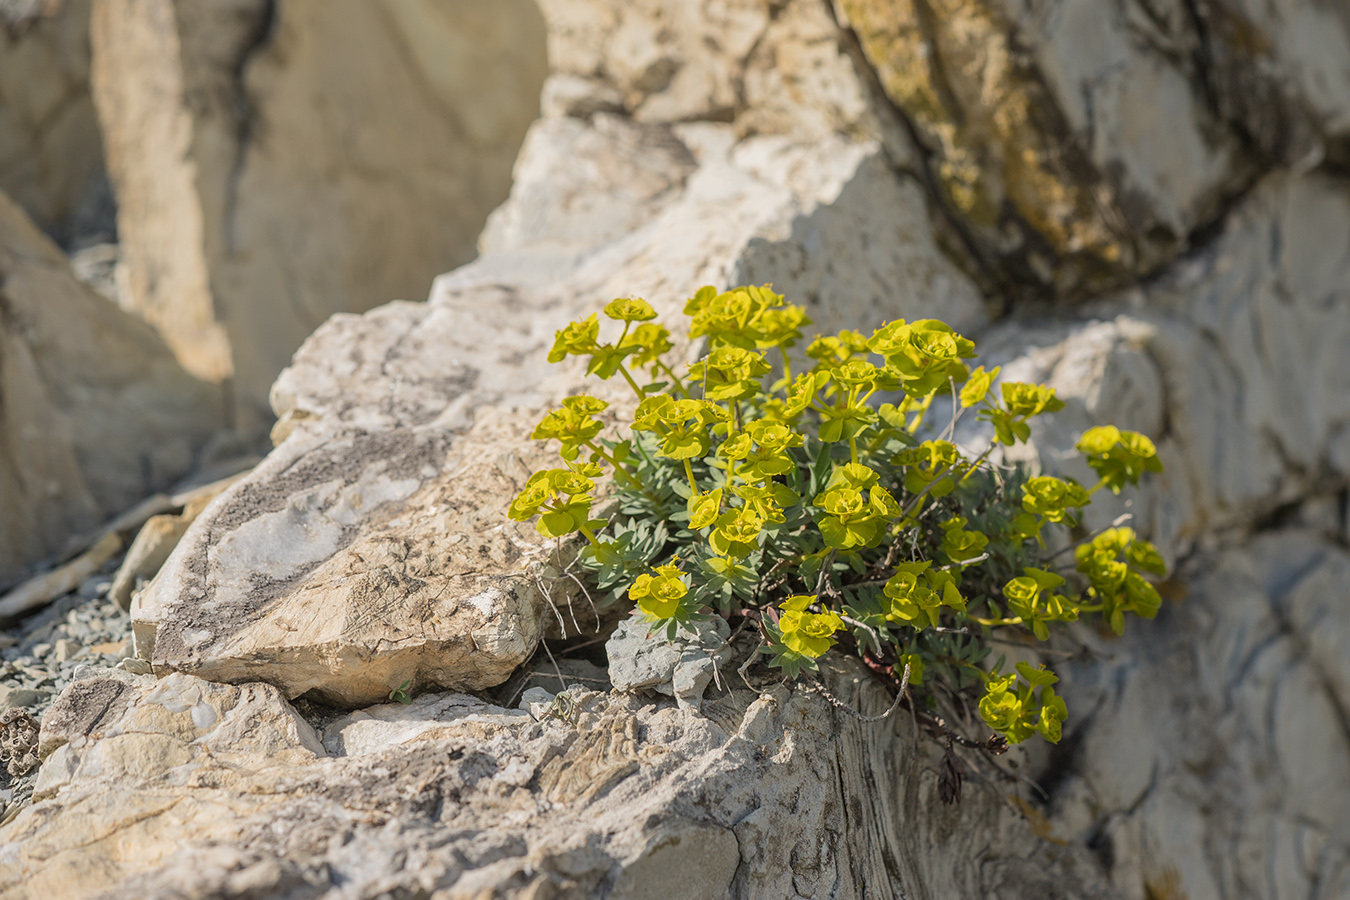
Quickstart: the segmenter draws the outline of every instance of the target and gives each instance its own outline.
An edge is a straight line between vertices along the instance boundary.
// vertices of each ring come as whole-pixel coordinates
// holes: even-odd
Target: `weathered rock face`
[[[990,281],[1011,295],[1081,295],[1148,274],[1186,249],[1194,232],[1210,223],[1265,170],[1343,153],[1350,134],[1350,18],[1341,7],[1305,0],[1268,4],[1230,0],[1208,3],[1062,2],[1032,5],[991,0],[837,0],[882,84],[932,155],[928,172]]]
[[[335,316],[308,341],[273,389],[279,449],[200,518],[133,612],[138,650],[159,672],[183,671],[229,682],[269,680],[291,697],[312,689],[341,704],[369,703],[407,681],[469,688],[500,682],[532,652],[546,614],[561,619],[568,591],[549,601],[525,570],[552,550],[531,526],[506,520],[508,501],[548,454],[526,439],[543,405],[581,388],[581,372],[544,363],[555,330],[616,296],[639,293],[669,313],[700,284],[769,281],[806,304],[823,328],[893,316],[941,315],[962,328],[978,327],[984,313],[972,285],[935,250],[919,186],[888,167],[876,142],[839,136],[765,135],[738,143],[734,125],[709,122],[670,125],[596,111],[587,117],[547,116],[534,125],[521,157],[511,201],[494,215],[483,237],[483,258],[438,281],[429,305],[394,304],[363,316]],[[580,19],[570,22],[552,59],[569,73],[571,46],[613,43],[603,29],[584,39]],[[803,42],[831,24],[825,9],[805,2],[781,17],[804,22]],[[612,385],[590,384],[587,389],[620,403],[623,394]],[[717,80],[692,82],[713,101]],[[834,63],[851,65],[836,45]],[[876,241],[854,241],[861,229]]]
[[[75,279],[64,256],[11,201],[0,194],[0,586],[17,581],[26,567],[56,551],[71,534],[91,528],[187,472],[194,463],[194,453],[221,424],[220,391],[187,375],[148,325],[122,312]]]
[[[1116,642],[1083,635],[1094,663],[1058,667],[1068,675],[1070,707],[1084,711],[1067,761],[1061,758],[1049,806],[1054,840],[1092,847],[1108,864],[1111,882],[1123,897],[1345,897],[1350,890],[1350,673],[1343,647],[1349,625],[1343,590],[1350,571],[1343,526],[1332,541],[1308,529],[1268,533],[1223,552],[1197,555],[1183,572],[1192,587],[1184,602],[1167,606],[1157,621]]]
[[[485,216],[507,195],[512,159],[536,110],[545,64],[542,22],[529,0],[452,7],[430,2],[267,3],[262,0],[96,0],[93,29],[95,95],[119,201],[130,305],[160,329],[186,368],[211,381],[233,380],[239,424],[253,428],[264,421],[268,386],[306,336],[334,312],[363,311],[397,296],[423,297],[433,275],[470,259]]]
[[[224,687],[176,674],[152,686],[91,679],[72,686],[54,708],[40,738],[46,757],[39,787],[44,799],[0,831],[0,897],[201,896],[250,888],[256,896],[359,897],[421,892],[433,898],[575,896],[707,898],[817,896],[1038,896],[1043,884],[1055,883],[1073,896],[1114,897],[1092,885],[1099,875],[1088,851],[1044,843],[994,791],[975,793],[959,808],[940,806],[925,749],[916,752],[907,718],[870,726],[837,715],[811,691],[737,692],[709,705],[707,715],[584,692],[575,725],[495,707],[459,694],[426,695],[409,706],[378,707],[329,724],[318,741],[274,689],[264,686]],[[849,700],[877,713],[889,704],[868,684]]]
[[[83,208],[104,177],[100,133],[89,90],[89,15],[91,0],[64,0],[60,2],[7,4],[0,12],[0,190],[8,194],[45,231],[60,241],[71,231],[78,217],[90,211]]]
[[[1090,527],[1101,527],[1127,510],[1173,554],[1182,555],[1202,536],[1246,526],[1306,497],[1335,495],[1350,479],[1350,369],[1345,360],[1350,328],[1350,181],[1330,175],[1267,178],[1227,219],[1223,233],[1179,267],[1141,289],[1097,303],[1075,320],[1019,319],[991,328],[982,347],[992,360],[1006,362],[1005,378],[1050,382],[1071,406],[1035,429],[1044,467],[1085,479],[1091,474],[1071,446],[1086,428],[1109,421],[1153,436],[1167,471],[1120,498],[1098,497],[1087,511]]]
[[[91,679],[69,687],[42,725],[40,802],[0,830],[0,897],[211,896],[247,883],[265,896],[373,897],[418,889],[433,897],[643,896],[776,898],[788,896],[1188,898],[1342,896],[1350,887],[1350,737],[1344,732],[1350,677],[1342,648],[1350,630],[1341,595],[1350,567],[1345,549],[1310,531],[1292,530],[1194,559],[1186,569],[1191,594],[1118,640],[1080,628],[1062,645],[1075,659],[1056,661],[1075,717],[1061,754],[1029,746],[1012,751],[1022,770],[1049,791],[1043,801],[1013,783],[980,781],[978,757],[956,750],[967,781],[958,806],[938,803],[939,749],[903,714],[869,725],[843,715],[810,690],[712,691],[703,715],[634,698],[581,691],[575,724],[503,709],[460,694],[432,694],[339,717],[315,735],[268,685],[225,687],[178,674],[154,681]],[[835,692],[864,713],[883,713],[889,700],[858,668],[828,669]]]

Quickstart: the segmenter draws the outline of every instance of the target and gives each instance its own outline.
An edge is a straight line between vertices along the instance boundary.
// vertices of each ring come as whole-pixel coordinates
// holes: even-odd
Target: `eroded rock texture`
[[[203,379],[233,382],[239,425],[255,428],[264,421],[268,387],[302,341],[333,312],[365,310],[398,297],[423,298],[433,275],[470,260],[485,217],[507,194],[512,159],[534,115],[545,67],[543,22],[528,0],[483,4],[342,0],[338,3],[169,0],[95,0],[93,23],[94,90],[118,197],[130,306],[158,327],[185,366]]]
[[[1128,293],[1105,298],[1075,317],[1030,317],[999,324],[987,332],[982,350],[993,360],[1006,362],[1006,377],[1050,382],[1070,407],[1037,427],[1044,467],[1086,479],[1091,473],[1071,449],[1075,438],[1090,426],[1108,421],[1154,436],[1167,471],[1120,498],[1101,497],[1088,510],[1088,523],[1100,528],[1127,509],[1176,556],[1218,531],[1241,530],[1309,497],[1333,502],[1350,477],[1350,369],[1345,353],[1350,337],[1350,181],[1331,175],[1271,176],[1232,213],[1213,242],[1162,277]]]
[[[0,887],[2,897],[166,896],[199,897],[248,887],[257,896],[583,897],[670,898],[833,896],[1035,896],[1034,885],[1055,883],[1075,896],[1106,897],[1089,851],[1042,842],[994,792],[976,794],[959,808],[940,805],[926,745],[916,753],[906,717],[869,726],[844,717],[810,691],[738,692],[706,707],[707,716],[618,696],[580,693],[582,709],[574,724],[495,707],[461,694],[425,695],[410,706],[380,706],[332,723],[317,737],[270,686],[225,687],[174,674],[153,685],[94,679],[75,684],[55,705],[40,738],[46,759],[37,791],[46,798],[4,827]],[[850,667],[838,676],[846,697],[872,712],[883,712],[889,700]]]
[[[988,280],[1015,297],[1080,296],[1151,273],[1189,248],[1196,233],[1216,219],[1264,173],[1285,166],[1308,166],[1346,152],[1350,129],[1350,15],[1343,6],[1306,0],[1266,3],[1237,0],[1145,2],[1130,0],[1019,3],[1000,0],[836,0],[889,99],[897,105],[930,155],[927,170]]]
[[[1065,743],[1053,755],[1036,746],[1012,752],[1023,771],[1050,791],[1048,803],[1011,782],[982,783],[967,762],[963,801],[952,808],[938,802],[939,745],[915,734],[907,715],[867,725],[837,711],[811,690],[715,693],[701,715],[671,705],[583,691],[575,724],[495,707],[460,694],[426,694],[409,705],[376,706],[333,721],[315,734],[270,685],[221,686],[186,676],[77,682],[51,709],[40,736],[39,802],[0,831],[0,896],[212,896],[250,884],[259,896],[362,897],[419,890],[432,897],[645,896],[705,897],[948,896],[1147,898],[1339,897],[1350,887],[1350,826],[1344,792],[1350,776],[1344,727],[1350,680],[1341,648],[1348,634],[1341,595],[1350,555],[1321,535],[1295,529],[1196,558],[1186,570],[1190,594],[1118,641],[1082,629],[1058,646],[1075,657],[1057,662],[1075,718]],[[829,679],[842,699],[873,715],[889,704],[861,670],[843,665]]]

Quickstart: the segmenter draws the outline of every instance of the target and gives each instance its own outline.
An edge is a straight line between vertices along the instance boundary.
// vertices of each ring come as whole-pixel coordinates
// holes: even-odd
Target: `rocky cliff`
[[[1350,896],[1350,607],[1346,607],[1350,346],[1350,16],[1314,0],[1184,3],[540,0],[549,74],[514,168],[509,198],[488,217],[475,260],[437,279],[429,299],[327,318],[271,387],[276,449],[197,517],[156,579],[132,603],[136,659],[119,670],[86,669],[42,717],[32,804],[11,810],[0,830],[0,897],[997,897],[1206,898]],[[593,630],[584,597],[549,584],[544,540],[504,512],[539,457],[527,436],[541,408],[583,383],[579,369],[543,364],[554,330],[611,297],[638,294],[669,312],[697,285],[766,282],[808,308],[821,330],[934,315],[975,336],[1008,376],[1050,381],[1070,403],[1056,425],[1036,431],[1029,464],[1075,474],[1067,450],[1082,429],[1106,420],[1153,435],[1168,471],[1150,485],[1089,508],[1102,522],[1128,510],[1178,569],[1162,614],[1118,639],[1081,627],[1050,648],[1074,714],[1055,750],[1022,745],[1003,769],[930,738],[905,711],[881,719],[891,700],[863,671],[835,661],[825,680],[856,716],[811,688],[717,680],[700,712],[654,696],[610,691],[603,668],[553,655],[540,638]],[[968,772],[960,804],[939,802],[942,765]],[[331,22],[295,28],[295,46],[322,41]],[[304,2],[276,3],[277,22],[304,22]],[[408,684],[425,691],[410,704],[386,702]]]

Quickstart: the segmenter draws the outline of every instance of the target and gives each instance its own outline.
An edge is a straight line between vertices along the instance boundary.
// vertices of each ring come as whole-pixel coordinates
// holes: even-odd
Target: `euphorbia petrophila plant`
[[[653,636],[713,615],[749,617],[756,623],[768,664],[795,678],[834,647],[857,654],[878,674],[899,686],[903,671],[922,699],[941,681],[953,695],[982,686],[977,709],[988,726],[1014,744],[1036,733],[1058,742],[1067,713],[1048,669],[1019,663],[1008,673],[986,661],[995,629],[1021,629],[1044,642],[1054,625],[1097,615],[1119,635],[1126,612],[1152,619],[1162,601],[1147,577],[1166,574],[1158,551],[1127,527],[1081,536],[1080,512],[1103,487],[1116,492],[1162,467],[1148,437],[1109,426],[1090,429],[1077,444],[1099,479],[1092,485],[995,464],[994,450],[1028,440],[1031,419],[1064,407],[1052,388],[997,379],[1000,369],[969,368],[975,344],[938,320],[891,321],[867,335],[852,330],[814,339],[804,350],[810,368],[795,374],[789,352],[810,320],[767,286],[720,291],[704,286],[684,306],[690,337],[703,340],[707,351],[681,373],[664,359],[674,346],[652,307],[642,299],[615,299],[603,312],[618,338],[601,344],[602,323],[596,314],[559,330],[548,359],[585,358],[588,372],[604,379],[620,375],[638,397],[627,432],[604,437],[604,400],[571,396],[541,421],[533,437],[559,441],[564,467],[535,472],[510,508],[513,520],[538,518],[537,529],[547,537],[583,536],[582,562],[606,603],[630,599],[651,623]],[[971,410],[993,427],[987,449],[973,454],[955,442],[956,423]],[[617,511],[610,519],[592,519],[596,479],[607,471],[615,480]],[[1081,537],[1073,559],[1046,549],[1047,528]],[[937,397],[951,396],[951,415],[945,425],[927,421]]]

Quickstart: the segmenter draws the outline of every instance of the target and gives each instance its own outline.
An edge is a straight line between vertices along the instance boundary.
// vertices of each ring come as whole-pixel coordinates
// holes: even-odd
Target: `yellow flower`
[[[779,608],[784,611],[779,621],[783,642],[789,649],[806,656],[816,658],[824,654],[833,644],[833,634],[844,627],[844,622],[837,614],[828,610],[824,613],[816,614],[806,611],[808,606],[816,600],[811,595],[796,595],[781,603]]]
[[[656,318],[657,314],[651,306],[644,300],[637,298],[620,298],[612,301],[604,307],[604,312],[608,318],[629,322],[650,320]]]
[[[683,581],[680,572],[672,565],[664,565],[654,568],[655,575],[645,574],[638,576],[629,590],[629,597],[637,603],[639,609],[651,620],[676,618],[680,610],[681,601],[688,592],[688,588]]]
[[[691,496],[688,505],[690,515],[689,528],[693,530],[698,530],[712,524],[719,514],[723,493],[721,487],[717,489]]]
[[[969,380],[960,390],[959,398],[963,407],[969,407],[974,406],[983,401],[994,380],[1000,372],[1001,367],[996,367],[987,373],[982,365],[971,373]]]

